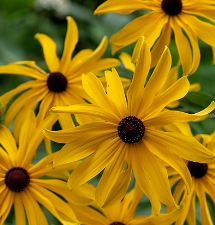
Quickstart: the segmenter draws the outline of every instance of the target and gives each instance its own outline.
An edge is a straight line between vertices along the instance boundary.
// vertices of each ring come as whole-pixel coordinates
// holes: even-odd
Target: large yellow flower
[[[141,199],[142,193],[137,186],[126,194],[122,201],[116,203],[109,207],[103,208],[93,203],[93,207],[85,206],[79,206],[71,204],[70,205],[77,217],[81,224],[88,225],[146,225],[153,225],[155,224],[160,225],[164,225],[171,224],[178,219],[183,208],[182,206],[180,210],[175,210],[167,214],[160,214],[157,216],[135,216],[136,209]]]
[[[41,204],[60,221],[64,224],[70,224],[77,221],[75,214],[67,204],[61,197],[75,204],[90,204],[93,202],[94,196],[89,194],[88,196],[90,185],[84,186],[72,192],[67,187],[66,182],[60,179],[40,178],[44,176],[59,176],[57,172],[66,170],[64,166],[54,171],[52,163],[55,154],[49,155],[45,157],[37,163],[33,165],[31,162],[36,150],[44,137],[41,131],[46,127],[52,125],[58,118],[54,115],[49,116],[38,126],[36,126],[36,120],[33,112],[29,112],[26,116],[25,120],[22,125],[20,132],[19,146],[17,146],[14,138],[6,126],[0,124],[0,142],[1,146],[0,151],[0,219],[0,225],[3,225],[13,204],[15,212],[15,221],[16,225],[26,225],[26,214],[29,225],[49,225],[44,214],[40,207]],[[70,164],[70,169],[75,168],[78,163]]]
[[[79,103],[84,103],[85,99],[90,100],[82,88],[81,79],[82,73],[91,72],[91,71],[98,72],[105,69],[119,65],[119,60],[110,58],[104,59],[100,59],[106,50],[107,44],[107,39],[105,36],[95,51],[89,49],[85,49],[76,54],[73,58],[71,58],[78,40],[78,29],[76,24],[72,17],[67,17],[68,27],[64,44],[64,49],[63,54],[60,60],[59,59],[56,52],[56,46],[53,40],[45,34],[36,34],[35,38],[39,41],[42,46],[45,59],[48,68],[50,72],[48,73],[40,68],[32,61],[24,61],[8,64],[10,65],[0,66],[0,74],[14,74],[28,76],[35,79],[20,85],[15,89],[3,95],[2,100],[8,101],[15,95],[21,92],[26,91],[17,98],[9,108],[5,116],[4,123],[7,127],[14,117],[19,113],[19,119],[18,119],[14,125],[14,131],[19,130],[20,123],[25,115],[27,110],[34,108],[40,103],[39,113],[37,117],[37,122],[40,123],[47,115],[50,108],[57,105],[71,105]],[[65,115],[59,118],[60,125],[65,128],[74,126],[73,121],[70,115]],[[78,116],[76,118],[80,124],[92,119],[88,117]],[[18,112],[22,109],[22,114]]]
[[[202,162],[210,162],[215,155],[191,137],[187,137],[179,133],[161,131],[157,127],[177,121],[188,121],[196,119],[204,115],[213,110],[215,106],[215,101],[206,109],[193,115],[182,112],[169,110],[162,111],[166,105],[173,101],[183,97],[189,91],[189,83],[187,77],[183,77],[179,79],[167,89],[158,95],[156,95],[158,89],[168,74],[171,67],[171,56],[168,48],[165,49],[153,73],[145,86],[146,79],[150,68],[150,50],[147,44],[141,39],[137,46],[142,46],[140,54],[137,54],[138,60],[132,83],[128,90],[126,98],[120,78],[115,69],[111,71],[106,71],[105,75],[107,80],[107,94],[99,80],[92,72],[83,76],[83,87],[89,96],[94,100],[95,104],[81,104],[64,107],[55,107],[50,111],[60,113],[77,113],[96,116],[105,121],[91,122],[74,128],[60,131],[45,131],[45,135],[49,138],[57,142],[66,143],[57,155],[54,161],[54,167],[88,157],[73,171],[67,183],[71,189],[86,182],[105,169],[96,191],[96,201],[103,206],[111,193],[113,198],[120,195],[123,199],[123,191],[119,188],[124,179],[131,179],[126,173],[131,167],[138,184],[142,190],[149,198],[152,204],[154,213],[159,213],[160,209],[160,201],[167,205],[175,205],[171,192],[166,169],[162,162],[165,161],[177,171],[184,180],[189,189],[191,182],[190,174],[186,166],[181,158]],[[118,185],[114,184],[118,181]]]
[[[124,14],[128,14],[138,10],[150,10],[146,14],[135,19],[129,23],[118,32],[111,37],[110,41],[112,45],[112,52],[114,53],[123,47],[128,45],[138,40],[140,36],[145,36],[150,48],[153,47],[152,56],[152,66],[154,66],[159,58],[163,50],[165,45],[169,45],[172,29],[174,32],[175,40],[182,65],[184,74],[191,74],[195,72],[198,67],[200,60],[200,54],[198,42],[198,38],[199,38],[210,46],[215,46],[215,26],[196,17],[199,16],[215,22],[214,14],[215,12],[214,0],[208,0],[204,1],[200,0],[126,0],[108,0],[103,3],[95,10],[95,14],[102,14],[111,12]]]
[[[215,161],[208,163],[199,163],[191,161],[186,161],[186,164],[191,174],[192,180],[191,193],[184,198],[184,207],[182,211],[181,210],[181,215],[178,219],[175,224],[178,225],[183,225],[186,219],[190,225],[196,224],[196,195],[200,204],[201,224],[204,225],[213,225],[214,223],[212,219],[212,216],[209,209],[207,195],[209,195],[214,205],[215,203],[215,187],[214,189],[215,181]],[[184,192],[186,192],[186,188],[183,182],[178,174],[172,168],[168,168],[169,175],[171,176],[170,181],[172,186],[176,185],[174,191],[174,195],[177,202],[179,202]],[[203,145],[204,145],[213,152],[215,152],[215,132],[211,135],[205,135],[207,134],[200,135],[196,135],[195,138],[199,140],[203,140]],[[176,130],[187,135],[192,136],[192,133],[188,124],[175,123],[166,127],[166,129],[171,130]]]

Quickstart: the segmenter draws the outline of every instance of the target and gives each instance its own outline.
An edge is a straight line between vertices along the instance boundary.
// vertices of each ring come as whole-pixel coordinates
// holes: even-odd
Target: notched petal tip
[[[136,63],[137,61],[142,48],[144,48],[145,44],[146,46],[147,44],[145,41],[145,37],[143,36],[139,38],[134,48],[131,60],[132,63]]]

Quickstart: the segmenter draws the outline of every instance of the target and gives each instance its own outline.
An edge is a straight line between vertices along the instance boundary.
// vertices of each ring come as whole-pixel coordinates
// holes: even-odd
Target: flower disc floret
[[[109,225],[126,225],[124,223],[118,222],[114,222]]]
[[[6,173],[5,179],[5,183],[8,188],[12,191],[16,192],[20,192],[24,190],[28,185],[30,181],[30,177],[28,173],[24,168],[19,167],[15,167],[11,169]]]
[[[52,72],[54,73],[50,73],[50,75],[48,77],[47,81],[47,85],[50,91],[56,92],[59,93],[66,90],[67,84],[67,79],[62,73],[58,72]]]
[[[118,134],[121,139],[126,143],[136,143],[140,141],[144,135],[145,131],[145,127],[142,121],[134,116],[129,116],[121,120],[118,126]]]
[[[208,167],[207,163],[202,163],[194,162],[190,161],[188,164],[188,168],[192,176],[194,176],[196,178],[200,178],[202,177],[207,173]]]
[[[163,10],[169,15],[177,15],[181,12],[182,8],[182,4],[181,0],[164,0],[162,1],[162,5],[161,5]]]

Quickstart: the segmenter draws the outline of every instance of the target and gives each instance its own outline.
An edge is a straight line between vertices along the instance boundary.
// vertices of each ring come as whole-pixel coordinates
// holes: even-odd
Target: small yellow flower
[[[48,155],[35,164],[31,164],[32,159],[37,149],[44,137],[41,131],[46,127],[52,125],[56,122],[57,118],[56,115],[49,116],[37,127],[35,116],[33,112],[28,112],[24,121],[21,126],[20,135],[19,146],[17,146],[15,139],[5,125],[0,125],[0,142],[1,146],[0,151],[0,219],[0,225],[3,225],[10,211],[12,206],[14,206],[15,214],[15,225],[25,225],[27,215],[28,225],[48,225],[48,222],[43,212],[40,207],[40,203],[42,205],[60,221],[64,224],[70,224],[77,221],[76,217],[73,211],[60,196],[74,204],[91,204],[94,198],[94,195],[88,195],[88,189],[92,187],[88,184],[77,189],[72,192],[68,189],[66,182],[60,179],[40,178],[44,176],[56,176],[57,172],[63,171],[67,168],[64,167],[54,170],[52,164],[55,154]],[[74,169],[79,163],[70,164],[70,169]]]
[[[56,156],[54,163],[55,167],[82,159],[85,159],[72,173],[68,181],[68,185],[71,189],[85,183],[94,177],[104,169],[103,175],[96,189],[96,202],[100,205],[112,204],[117,201],[123,198],[130,180],[131,170],[132,169],[137,182],[142,191],[148,196],[152,204],[153,212],[157,214],[160,212],[160,201],[167,205],[177,206],[172,196],[166,169],[162,162],[164,161],[170,165],[181,175],[187,186],[189,191],[191,184],[191,179],[190,174],[182,158],[200,162],[209,162],[213,160],[215,155],[208,150],[193,138],[174,132],[165,132],[156,128],[163,125],[172,123],[176,121],[191,121],[203,116],[215,108],[215,102],[212,102],[210,106],[201,112],[193,114],[170,110],[162,111],[169,103],[184,97],[189,90],[189,82],[186,76],[179,79],[167,89],[158,95],[156,94],[162,84],[162,80],[168,76],[171,65],[171,56],[168,48],[165,49],[154,71],[146,85],[145,84],[150,67],[150,50],[144,39],[140,39],[137,46],[142,46],[141,51],[137,59],[137,64],[131,86],[129,88],[126,96],[119,76],[116,70],[106,71],[105,75],[107,80],[107,93],[98,78],[92,73],[83,76],[83,87],[87,94],[94,100],[94,104],[80,104],[64,107],[55,107],[50,111],[60,113],[77,113],[95,116],[105,121],[92,122],[70,129],[59,131],[44,131],[46,137],[57,142],[66,143]]]
[[[161,214],[158,216],[135,216],[136,209],[139,203],[142,196],[142,192],[137,185],[136,187],[126,194],[122,201],[116,203],[108,207],[103,208],[95,204],[91,205],[94,207],[84,206],[80,206],[74,205],[70,203],[70,205],[77,217],[80,222],[85,225],[90,225],[94,224],[103,225],[156,225],[165,225],[170,224],[177,220],[180,215],[182,208],[179,210],[175,210],[167,214]]]
[[[214,22],[215,5],[213,0],[201,1],[203,0],[107,0],[96,9],[94,13],[99,15],[112,12],[113,13],[129,14],[138,10],[147,10],[146,14],[135,19],[122,28],[122,29],[111,37],[110,41],[112,45],[112,52],[114,53],[120,49],[138,40],[141,36],[145,36],[150,48],[153,47],[152,54],[152,66],[155,66],[165,46],[170,44],[172,29],[174,32],[174,36],[180,59],[183,69],[185,75],[194,73],[199,66],[200,58],[200,53],[198,41],[198,38],[210,46],[215,47],[215,28],[213,24],[204,21],[200,19],[201,17]]]
[[[56,45],[50,37],[44,34],[36,34],[35,38],[39,41],[42,47],[47,66],[50,72],[48,73],[37,66],[34,61],[23,61],[12,63],[8,65],[0,66],[0,74],[16,74],[30,77],[35,79],[20,85],[15,89],[8,92],[2,97],[9,99],[18,94],[24,91],[13,103],[9,108],[5,116],[4,123],[7,127],[19,112],[19,118],[14,125],[14,133],[18,133],[19,127],[19,121],[22,121],[26,113],[30,109],[35,109],[40,102],[39,112],[37,116],[37,123],[39,124],[48,114],[49,109],[54,106],[72,105],[79,103],[85,103],[85,100],[91,101],[90,97],[83,90],[81,82],[81,77],[82,73],[93,72],[98,72],[119,65],[119,60],[112,58],[100,59],[106,50],[108,41],[106,37],[103,38],[100,44],[95,51],[88,49],[82,50],[72,57],[76,45],[78,41],[78,28],[73,18],[68,16],[67,18],[68,26],[64,44],[64,50],[61,59],[58,58],[56,51]],[[68,115],[60,116],[59,119],[60,124],[64,129],[67,128],[74,127],[74,123],[69,114]],[[79,123],[83,123],[94,120],[91,117],[78,115],[76,119]]]
[[[214,187],[215,183],[215,161],[208,163],[201,163],[195,162],[191,161],[185,161],[186,164],[191,174],[192,178],[192,182],[191,191],[189,195],[185,196],[183,202],[185,206],[181,212],[181,216],[176,221],[175,225],[183,225],[186,219],[190,225],[196,224],[196,196],[198,199],[200,207],[201,224],[206,225],[213,225],[212,215],[210,213],[208,205],[207,194],[215,205],[215,191]],[[171,177],[170,182],[172,186],[176,185],[173,195],[174,195],[177,202],[179,202],[185,191],[186,193],[186,188],[183,181],[182,181],[180,176],[172,168],[168,168],[168,173]],[[213,152],[215,152],[215,132],[210,135],[203,134],[194,136],[198,141],[202,140],[203,145]],[[191,132],[189,124],[185,123],[173,123],[175,124],[165,126],[165,129],[168,129],[170,131],[177,131],[189,136],[192,136],[192,132]],[[171,209],[167,208],[167,211]]]

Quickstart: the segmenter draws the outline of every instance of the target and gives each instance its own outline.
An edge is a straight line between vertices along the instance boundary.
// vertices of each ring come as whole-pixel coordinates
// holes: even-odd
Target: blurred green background
[[[111,14],[107,14],[100,17],[93,15],[93,11],[105,0],[12,0],[0,0],[0,65],[4,65],[12,62],[26,60],[32,60],[36,61],[38,65],[45,69],[46,68],[41,47],[34,37],[35,33],[44,33],[53,38],[57,45],[59,58],[62,52],[64,39],[67,27],[66,16],[71,15],[75,20],[79,29],[79,41],[76,48],[75,53],[85,48],[95,49],[105,34],[108,38],[137,16],[141,15],[142,12],[136,12],[129,15]],[[212,64],[212,55],[210,47],[200,41],[201,53],[202,55],[201,64],[196,73],[189,78],[191,83],[198,82],[202,85],[201,93],[191,93],[181,100],[180,110],[188,112],[196,112],[204,108],[213,100],[215,100],[215,68]],[[29,78],[13,75],[0,75],[0,95],[27,80]],[[215,128],[215,113],[212,113],[207,120],[197,123],[191,123],[194,133],[212,133]],[[150,204],[143,199],[137,212],[138,215],[150,213]],[[131,54],[134,46],[133,44],[118,52],[115,56],[111,56],[109,45],[104,57],[118,57],[121,51],[125,51]],[[173,41],[170,46],[174,65],[177,61],[177,51]],[[121,64],[117,69],[120,75],[126,77],[131,77],[131,73],[125,70]],[[49,218],[49,224],[59,224],[55,219],[51,217],[47,211],[45,210]],[[10,224],[14,224],[13,212],[7,220],[6,225]]]

